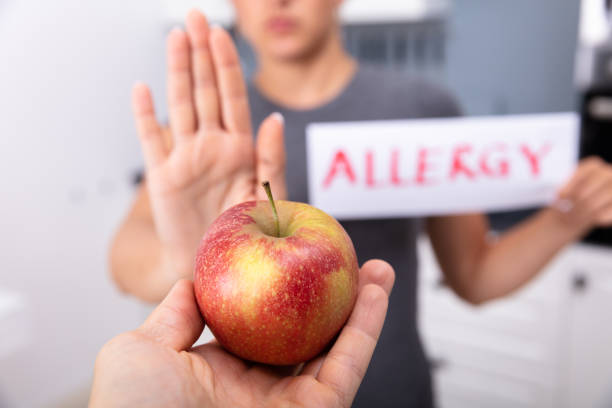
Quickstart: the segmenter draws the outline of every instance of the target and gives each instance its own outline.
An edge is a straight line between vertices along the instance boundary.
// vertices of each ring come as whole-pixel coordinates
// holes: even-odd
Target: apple
[[[320,353],[344,325],[355,303],[358,285],[358,264],[353,244],[342,226],[331,216],[308,204],[286,201],[274,201],[268,183],[264,183],[270,201],[250,201],[239,204],[223,212],[211,226],[201,241],[196,258],[194,285],[198,305],[206,323],[220,344],[235,355],[250,361],[276,365],[289,365],[308,361]]]

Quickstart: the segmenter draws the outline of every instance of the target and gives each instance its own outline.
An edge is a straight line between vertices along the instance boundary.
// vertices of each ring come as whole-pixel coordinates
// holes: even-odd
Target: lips
[[[273,33],[284,34],[289,33],[293,31],[297,28],[297,20],[293,18],[287,17],[274,17],[269,20],[267,24],[268,29]]]

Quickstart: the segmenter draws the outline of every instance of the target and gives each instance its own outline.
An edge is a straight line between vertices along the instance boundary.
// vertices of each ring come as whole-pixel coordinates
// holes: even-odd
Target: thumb
[[[285,177],[285,165],[286,159],[283,134],[284,130],[284,117],[279,113],[273,113],[264,120],[259,128],[256,145],[256,170],[258,185],[265,181],[269,181],[271,186],[274,197],[282,200],[287,199],[287,193]],[[262,188],[257,188],[257,198],[265,200],[266,196],[265,192]]]
[[[193,287],[193,283],[189,280],[184,279],[177,282],[170,291],[166,297],[156,308],[141,326],[136,330],[152,339],[177,351],[189,349],[202,333],[204,327],[204,323],[197,306]]]

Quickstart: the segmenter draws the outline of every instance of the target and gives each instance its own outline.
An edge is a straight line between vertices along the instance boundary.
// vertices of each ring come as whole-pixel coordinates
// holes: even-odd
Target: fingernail
[[[222,25],[221,25],[218,23],[211,23],[210,26],[211,29],[223,29]]]
[[[559,199],[553,203],[553,207],[563,213],[567,213],[571,211],[573,209],[574,205],[572,201],[568,199]]]
[[[172,33],[181,32],[183,31],[181,26],[177,25],[173,27],[170,31]]]
[[[277,112],[275,112],[270,116],[276,119],[280,124],[284,124],[284,117],[281,113]]]

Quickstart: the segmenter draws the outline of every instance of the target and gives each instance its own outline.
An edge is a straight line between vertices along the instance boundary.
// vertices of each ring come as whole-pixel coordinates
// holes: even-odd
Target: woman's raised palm
[[[283,128],[282,117],[273,114],[261,124],[255,146],[251,125],[247,94],[237,52],[229,35],[221,28],[209,29],[206,19],[201,13],[192,11],[187,18],[187,33],[175,28],[169,35],[167,44],[169,129],[165,130],[160,126],[155,116],[151,93],[145,84],[136,84],[133,90],[133,108],[145,161],[147,186],[157,234],[164,253],[175,265],[184,267],[188,274],[199,241],[209,225],[224,209],[243,201],[266,197],[258,187],[261,181],[270,180],[277,198],[285,198]]]

